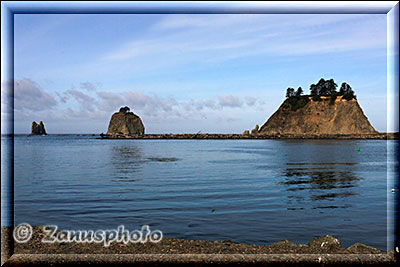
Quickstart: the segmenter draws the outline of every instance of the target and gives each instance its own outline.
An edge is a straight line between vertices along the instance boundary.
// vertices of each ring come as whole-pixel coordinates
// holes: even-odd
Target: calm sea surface
[[[243,243],[268,244],[286,239],[296,243],[306,243],[314,237],[329,234],[341,239],[343,247],[359,242],[387,250],[387,204],[393,200],[394,194],[387,192],[387,145],[395,146],[394,151],[398,151],[398,141],[372,140],[314,140],[310,141],[260,140],[99,140],[94,137],[49,135],[33,137],[17,136],[14,141],[15,155],[14,167],[15,175],[15,223],[27,222],[33,225],[57,224],[60,229],[115,229],[122,224],[129,230],[141,229],[142,225],[148,224],[152,230],[161,230],[166,237],[206,240],[230,240]]]

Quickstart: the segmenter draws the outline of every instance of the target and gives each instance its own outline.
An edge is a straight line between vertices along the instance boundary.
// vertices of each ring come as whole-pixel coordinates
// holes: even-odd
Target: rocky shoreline
[[[100,139],[343,139],[343,140],[347,139],[351,140],[352,139],[359,140],[357,139],[388,140],[399,140],[399,133],[388,133],[366,134],[342,134],[344,135],[336,134],[332,135],[324,134],[296,134],[298,135],[293,134],[279,135],[281,134],[273,135],[265,135],[259,134],[255,135],[249,134],[216,134],[200,133],[192,134],[187,133],[183,134],[146,134],[142,135],[106,134],[100,134]]]
[[[29,263],[37,256],[46,256],[36,260],[42,264],[57,261],[65,262],[77,260],[82,261],[82,256],[89,261],[104,261],[100,256],[114,254],[115,260],[125,263],[137,260],[136,255],[147,255],[152,256],[144,261],[153,261],[156,255],[164,255],[161,259],[156,258],[163,263],[179,260],[181,256],[187,256],[191,262],[206,262],[211,258],[220,257],[226,262],[244,261],[251,259],[266,263],[270,261],[288,263],[321,262],[323,257],[325,263],[335,262],[348,263],[354,262],[372,264],[383,264],[395,265],[396,259],[394,251],[381,251],[376,248],[362,244],[356,243],[346,248],[341,247],[340,239],[328,235],[314,238],[307,244],[297,244],[284,240],[267,245],[241,244],[228,240],[215,241],[188,240],[164,237],[159,243],[122,243],[112,242],[109,247],[104,247],[102,243],[73,242],[57,243],[43,243],[42,240],[45,235],[41,226],[34,226],[32,238],[25,243],[12,242],[12,227],[2,227],[2,260],[11,256],[10,266],[18,266],[22,263]],[[120,257],[115,255],[127,255],[133,256],[122,261]],[[3,254],[9,251],[10,246],[14,246],[14,253]],[[58,258],[49,260],[53,256]],[[237,258],[238,254],[243,256]]]
[[[80,254],[125,253],[161,253],[184,254],[188,253],[197,254],[234,254],[238,253],[247,254],[268,254],[285,253],[308,254],[318,253],[341,254],[380,254],[395,253],[391,251],[386,252],[360,243],[356,243],[346,248],[341,247],[341,243],[339,239],[329,235],[322,236],[314,238],[306,244],[297,244],[284,240],[267,245],[243,244],[233,242],[229,240],[204,241],[200,240],[190,240],[164,237],[160,242],[156,243],[149,242],[141,243],[134,243],[128,242],[127,244],[115,242],[111,242],[109,247],[105,247],[102,243],[74,242],[52,243],[43,243],[42,240],[46,235],[43,226],[33,226],[32,237],[27,243],[20,243],[14,242],[14,252],[18,254],[63,254],[76,253]],[[2,244],[9,242],[12,238],[12,227],[2,227]],[[57,231],[54,236],[61,232]]]

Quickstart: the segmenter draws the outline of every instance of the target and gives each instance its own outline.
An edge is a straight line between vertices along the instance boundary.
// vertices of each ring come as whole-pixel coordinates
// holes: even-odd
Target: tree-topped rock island
[[[286,99],[278,109],[259,130],[259,134],[264,135],[286,135],[307,136],[314,135],[318,136],[335,135],[373,135],[378,133],[372,126],[363,112],[357,101],[356,96],[350,85],[345,82],[343,82],[338,93],[336,90],[337,86],[333,79],[328,80],[320,79],[319,83],[310,85],[310,95],[302,95],[303,90],[300,86],[296,91],[292,88],[288,88],[286,94]]]
[[[131,112],[129,107],[125,106],[120,108],[119,112],[113,114],[109,123],[108,130],[106,135],[110,137],[114,137],[116,138],[120,137],[135,136],[140,136],[144,135],[145,130],[144,126],[140,117],[135,114]]]

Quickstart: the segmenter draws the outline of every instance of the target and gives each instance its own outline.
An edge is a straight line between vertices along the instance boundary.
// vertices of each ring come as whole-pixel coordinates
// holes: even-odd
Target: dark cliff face
[[[297,135],[308,134],[326,134],[330,135],[341,134],[373,134],[377,133],[368,120],[358,103],[355,99],[350,100],[346,100],[339,96],[334,102],[330,101],[330,97],[321,97],[322,101],[315,101],[310,98],[306,104],[300,108],[294,110],[287,99],[261,128],[259,134],[278,134],[282,135],[289,134]]]
[[[119,112],[117,112],[112,115],[109,125],[107,133],[109,135],[144,135],[145,129],[140,117],[131,112],[127,112],[126,110],[122,110]]]
[[[33,123],[32,121],[31,134],[29,135],[47,135],[44,125],[42,121],[41,120],[39,124],[38,124],[34,121]]]

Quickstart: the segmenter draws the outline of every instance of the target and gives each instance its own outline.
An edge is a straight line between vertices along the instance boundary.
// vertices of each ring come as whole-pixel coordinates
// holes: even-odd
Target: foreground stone
[[[349,253],[360,254],[373,254],[380,253],[380,250],[373,247],[369,246],[359,243],[356,243],[347,248],[347,251],[351,252]]]
[[[336,238],[332,236],[326,235],[327,236],[323,236],[312,239],[309,243],[309,247],[321,252],[322,253],[329,253],[330,251],[334,251],[341,250],[341,245],[340,241]]]

